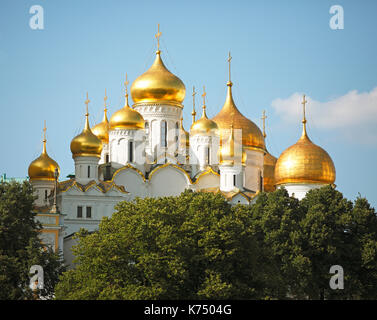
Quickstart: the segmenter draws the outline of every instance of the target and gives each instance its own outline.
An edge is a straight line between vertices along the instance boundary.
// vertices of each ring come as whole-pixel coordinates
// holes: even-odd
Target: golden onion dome
[[[303,121],[303,130],[301,138],[297,142],[297,143],[285,150],[278,159],[275,168],[275,181],[276,185],[291,183],[322,184],[333,184],[335,181],[336,173],[334,164],[330,156],[325,150],[311,142],[306,132],[305,119]]]
[[[145,125],[145,121],[143,117],[140,113],[129,106],[128,101],[128,95],[126,92],[126,101],[125,106],[121,109],[115,112],[111,117],[109,125],[111,130],[118,129],[128,129],[135,130],[144,129]]]
[[[180,145],[182,149],[189,147],[189,133],[184,129],[183,124],[183,118],[181,118],[180,121]]]
[[[242,147],[242,145],[238,144],[234,138],[234,134],[233,125],[231,125],[231,129],[230,134],[226,143],[221,145],[218,152],[219,158],[219,163],[220,165],[224,165],[245,164],[246,162],[247,155],[245,151]]]
[[[275,173],[274,173],[277,160],[277,158],[272,155],[267,151],[266,150],[266,154],[264,156],[264,162],[263,169],[264,175],[263,177],[264,191],[269,192],[275,191],[276,187],[275,186]]]
[[[55,181],[55,169],[58,168],[58,177],[60,173],[60,168],[56,161],[49,157],[46,151],[46,140],[44,137],[43,144],[43,149],[42,153],[38,158],[31,162],[28,168],[28,174],[31,181],[41,180],[44,181]]]
[[[135,105],[142,103],[153,103],[157,102],[162,103],[172,104],[180,106],[185,97],[185,86],[182,81],[165,67],[160,55],[160,50],[157,50],[155,60],[151,67],[134,81],[131,87],[131,95]]]
[[[228,87],[226,100],[220,112],[212,119],[216,122],[219,128],[219,132],[222,140],[224,140],[228,137],[230,125],[234,122],[234,129],[242,129],[242,144],[244,148],[258,150],[264,152],[265,150],[265,145],[264,138],[261,131],[256,124],[242,115],[236,106],[233,99],[232,94],[232,83],[230,80],[227,84]]]
[[[203,104],[203,110],[202,117],[191,125],[190,132],[191,135],[199,135],[203,136],[214,135],[218,134],[218,126],[216,122],[208,118],[206,114],[206,106],[207,105]]]
[[[101,141],[91,130],[89,124],[88,115],[89,117],[88,111],[85,116],[86,117],[84,130],[78,135],[72,139],[70,146],[73,158],[78,157],[96,157],[100,158],[103,146]]]
[[[94,134],[105,144],[108,144],[109,140],[109,122],[107,116],[107,110],[105,107],[104,112],[104,116],[102,122],[101,122],[96,125],[91,129]]]

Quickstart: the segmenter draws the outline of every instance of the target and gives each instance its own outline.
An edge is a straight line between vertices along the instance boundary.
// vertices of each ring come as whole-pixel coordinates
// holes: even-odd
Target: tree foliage
[[[57,287],[57,298],[80,299],[219,299],[244,299],[259,298],[257,289],[261,284],[256,276],[258,267],[257,260],[259,250],[250,228],[250,217],[247,211],[229,205],[222,196],[209,193],[196,193],[187,190],[178,197],[173,197],[137,199],[133,202],[123,202],[118,205],[112,218],[103,218],[98,231],[92,234],[83,231],[78,235],[79,243],[74,251],[77,258],[77,268],[66,273]]]
[[[36,293],[47,297],[51,297],[54,291],[55,284],[57,283],[60,274],[63,270],[60,257],[47,248],[44,248],[38,236],[42,226],[35,219],[35,213],[33,213],[33,204],[34,198],[32,188],[30,184],[26,182],[22,184],[15,182],[7,183],[3,181],[0,185],[0,299],[32,299],[37,296],[29,289],[30,279],[33,275],[29,273],[31,265],[40,265],[44,270],[44,288]]]
[[[178,197],[148,198],[119,203],[112,218],[103,218],[98,231],[90,233],[82,229],[77,236],[78,243],[74,248],[76,268],[63,274],[57,288],[56,295],[57,299],[373,299],[377,298],[377,215],[366,199],[359,196],[353,204],[338,191],[328,186],[319,189],[311,190],[302,201],[289,196],[285,189],[279,189],[272,193],[260,193],[253,204],[248,206],[243,205],[231,206],[218,194],[185,191]],[[328,282],[332,276],[329,272],[332,265],[341,265],[344,270],[344,290],[332,290]]]

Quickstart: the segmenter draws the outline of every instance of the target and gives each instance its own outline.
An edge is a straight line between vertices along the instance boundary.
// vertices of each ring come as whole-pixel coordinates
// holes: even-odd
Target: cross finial
[[[229,64],[229,82],[231,82],[231,61],[232,59],[230,51],[229,52],[228,58],[227,60]]]
[[[265,114],[265,110],[263,110],[262,118],[261,118],[263,122],[263,134],[264,138],[266,138],[265,125],[265,120],[267,117]]]
[[[157,40],[157,51],[159,51],[159,38],[160,38],[162,34],[159,29],[160,24],[158,24],[158,31],[156,35],[155,36]]]
[[[90,101],[88,97],[88,91],[86,94],[86,98],[85,102],[86,106],[86,115],[88,115],[88,105]]]
[[[106,104],[108,97],[107,98],[106,87],[105,89],[104,104],[105,109],[107,109],[107,104]]]
[[[195,109],[195,94],[196,96],[195,86],[193,86],[193,91],[192,95],[193,99],[193,112],[192,110],[193,124],[195,121],[196,112]]]
[[[125,87],[126,96],[128,96],[128,87],[127,87],[129,83],[127,75],[127,72],[126,74],[126,78],[124,79],[126,79],[124,83]]]
[[[306,97],[304,93],[303,97],[303,101],[301,103],[303,106],[303,119],[302,121],[305,125],[306,121],[306,113],[305,115],[306,111],[306,104],[307,102],[305,98]]]
[[[205,108],[205,96],[206,98],[205,86],[203,86],[203,95],[202,93],[203,101],[203,105]]]
[[[44,126],[43,130],[44,134],[44,138],[43,141],[46,141],[46,120],[44,120]]]

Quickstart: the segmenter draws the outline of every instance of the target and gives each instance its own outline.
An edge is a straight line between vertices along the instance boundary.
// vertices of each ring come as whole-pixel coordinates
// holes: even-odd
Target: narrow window
[[[91,209],[93,209],[89,206],[87,206],[86,209],[86,218],[91,218]]]
[[[259,190],[262,191],[263,189],[263,178],[261,172],[260,173],[260,183]]]
[[[167,123],[164,119],[161,123],[161,146],[163,147],[167,147]]]
[[[45,200],[47,200],[48,195],[48,191],[46,189],[45,191]]]
[[[236,186],[236,175],[233,175],[233,185]]]
[[[105,159],[106,163],[109,163],[109,154],[106,154]]]
[[[88,178],[90,178],[90,166],[88,166]]]
[[[145,131],[148,136],[149,133],[149,122],[145,122]]]
[[[210,164],[210,149],[211,148],[207,147],[207,164]]]
[[[130,141],[129,144],[129,162],[132,163],[133,161],[133,141]]]
[[[77,218],[82,218],[82,206],[78,206],[77,209]]]

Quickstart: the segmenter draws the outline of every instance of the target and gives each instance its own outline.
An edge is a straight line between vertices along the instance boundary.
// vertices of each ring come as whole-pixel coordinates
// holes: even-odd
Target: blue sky
[[[226,93],[228,50],[232,55],[232,75],[235,102],[242,113],[261,126],[261,115],[264,108],[267,113],[267,147],[276,157],[285,149],[296,142],[301,132],[301,107],[298,98],[304,92],[308,98],[307,114],[309,135],[314,142],[328,151],[336,165],[338,189],[350,199],[354,199],[360,191],[377,208],[377,193],[374,188],[377,178],[377,90],[372,91],[377,87],[377,1],[307,0],[294,1],[250,0],[163,1],[67,0],[63,1],[43,0],[24,1],[2,0],[0,6],[0,91],[2,156],[0,160],[0,172],[15,177],[26,176],[29,163],[41,153],[43,120],[47,121],[48,153],[61,165],[61,178],[74,171],[70,148],[70,140],[82,130],[84,124],[85,96],[88,90],[90,101],[90,121],[92,126],[102,119],[104,92],[107,88],[110,115],[124,104],[123,82],[127,71],[130,82],[149,68],[154,58],[156,43],[154,36],[159,22],[162,33],[161,42],[162,57],[168,68],[182,79],[186,86],[184,124],[187,131],[191,125],[192,85],[201,95],[202,85],[206,86],[208,115],[212,117],[222,108]],[[331,15],[328,11],[332,5],[341,5],[344,10],[344,30],[333,30],[328,26]],[[33,30],[29,27],[30,7],[37,4],[44,8],[44,30]],[[197,106],[202,102],[197,95]]]

